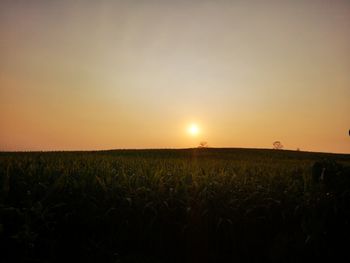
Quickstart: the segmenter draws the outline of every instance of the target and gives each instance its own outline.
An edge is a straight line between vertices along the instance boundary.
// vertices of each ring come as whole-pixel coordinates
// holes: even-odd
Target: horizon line
[[[332,154],[343,155],[350,155],[350,152],[325,152],[321,151],[301,150],[295,150],[286,148],[284,149],[262,148],[256,147],[258,148],[252,147],[213,147],[209,146],[207,147],[194,147],[178,148],[174,147],[164,148],[120,148],[104,149],[100,149],[78,150],[80,149],[72,150],[4,150],[6,151],[0,150],[0,153],[58,153],[81,152],[96,152],[119,151],[145,151],[150,150],[148,151],[167,150],[183,150],[206,149],[226,149],[249,150],[265,150],[282,151],[306,153]]]

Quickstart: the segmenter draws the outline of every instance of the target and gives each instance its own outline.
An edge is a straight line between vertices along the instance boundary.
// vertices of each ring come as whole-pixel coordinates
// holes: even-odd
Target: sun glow
[[[189,134],[193,136],[194,136],[198,135],[199,131],[199,129],[197,125],[195,124],[191,124],[188,129]]]

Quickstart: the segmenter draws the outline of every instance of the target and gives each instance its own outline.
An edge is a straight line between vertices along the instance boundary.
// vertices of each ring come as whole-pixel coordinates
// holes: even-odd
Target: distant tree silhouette
[[[280,150],[284,148],[282,147],[284,147],[280,141],[276,141],[274,142],[273,143],[273,148],[277,150]]]
[[[201,141],[199,144],[198,148],[207,148],[208,147],[208,143],[205,141]]]

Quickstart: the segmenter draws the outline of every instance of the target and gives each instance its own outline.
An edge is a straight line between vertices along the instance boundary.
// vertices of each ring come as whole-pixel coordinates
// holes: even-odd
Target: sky
[[[202,140],[212,147],[272,148],[273,141],[280,140],[286,149],[327,152],[350,153],[350,30],[350,1],[332,0],[226,1],[187,0],[76,1],[0,0],[0,151],[59,150],[94,150],[124,148],[181,148],[196,147]],[[197,133],[189,133],[194,125]]]

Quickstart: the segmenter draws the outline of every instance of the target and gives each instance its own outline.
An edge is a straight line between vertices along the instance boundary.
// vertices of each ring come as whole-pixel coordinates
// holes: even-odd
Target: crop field
[[[317,260],[329,260],[333,262],[350,262],[350,155],[314,153],[281,150],[227,149],[204,148],[200,149],[168,150],[125,150],[90,152],[52,152],[0,153],[0,262],[201,262],[313,262]]]

